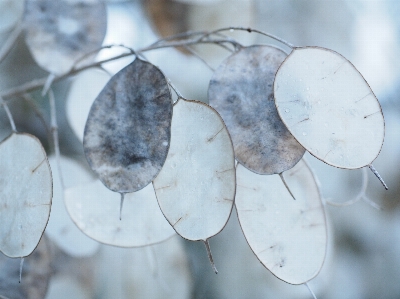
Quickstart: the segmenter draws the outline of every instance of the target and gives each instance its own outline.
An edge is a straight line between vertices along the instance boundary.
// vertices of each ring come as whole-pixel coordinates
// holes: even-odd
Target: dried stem
[[[250,33],[255,32],[263,35],[273,39],[293,49],[295,47],[292,44],[272,34],[261,31],[256,29],[241,27],[234,27],[230,26],[232,27],[227,27],[216,30],[211,32],[211,34],[215,34],[219,32],[226,31],[233,31],[235,30],[246,31]]]
[[[307,288],[313,297],[314,299],[318,299],[317,298],[315,294],[312,290],[308,284],[308,282],[304,283],[304,284]]]
[[[14,120],[7,104],[0,95],[0,102],[4,109],[6,113],[10,123],[12,131],[15,132],[17,132]]]
[[[136,50],[136,54],[131,52],[127,53],[120,54],[113,57],[109,58],[76,68],[71,69],[70,71],[62,75],[56,76],[54,78],[53,83],[69,77],[78,73],[84,70],[95,67],[101,67],[105,63],[120,59],[126,57],[134,55],[138,55],[142,52],[158,49],[172,47],[181,47],[188,46],[196,44],[215,44],[219,45],[227,43],[232,44],[237,47],[240,47],[240,44],[232,40],[228,39],[211,39],[207,40],[199,39],[189,39],[191,40],[176,41],[163,44],[158,44],[151,46],[145,47],[137,51]],[[44,78],[36,79],[21,85],[17,87],[6,90],[0,94],[1,98],[2,96],[5,101],[12,97],[32,91],[44,86],[48,80],[48,77]],[[108,46],[102,47],[104,48]]]
[[[188,46],[185,46],[183,47],[193,55],[199,59],[213,72],[216,70],[204,59],[198,54],[195,50]]]
[[[283,173],[280,173],[279,175],[283,183],[293,199],[296,200],[296,199],[290,189],[283,175]]]
[[[22,22],[19,22],[19,23],[10,34],[7,39],[3,44],[2,48],[0,50],[0,63],[2,62],[11,50],[15,44],[19,36],[23,29]]]
[[[51,128],[50,128],[45,119],[43,114],[39,109],[35,103],[35,102],[31,96],[30,94],[26,93],[27,94],[23,94],[22,98],[31,108],[39,119],[40,121],[43,125],[47,133],[49,141],[50,139],[51,141],[52,135]]]
[[[181,98],[183,98],[182,94],[181,94],[171,82],[168,78],[167,80],[168,82],[168,84],[175,93],[177,95],[178,99],[175,103],[172,104],[174,104]]]
[[[23,267],[24,259],[22,256],[20,262],[19,277],[19,283],[21,283],[22,279],[22,269]]]
[[[370,205],[375,208],[381,211],[381,207],[374,202],[369,199],[366,195],[366,191],[368,186],[368,173],[366,168],[365,167],[361,169],[363,173],[362,184],[361,188],[357,195],[353,199],[343,202],[337,202],[331,201],[326,199],[325,202],[330,205],[333,206],[338,207],[342,207],[349,206],[361,200],[363,200]]]
[[[59,178],[63,192],[65,190],[65,186],[62,173],[60,158],[60,151],[59,142],[58,129],[56,111],[57,111],[56,107],[54,94],[52,90],[53,89],[49,89],[48,96],[49,94],[50,115],[51,129],[53,140],[54,148],[56,159],[57,166],[59,174]]]
[[[208,239],[204,241],[203,241],[205,245],[208,255],[209,260],[213,269],[216,275],[217,273],[218,275],[218,271],[214,263],[210,247]]]
[[[120,212],[119,219],[122,220],[122,211],[125,195],[125,193],[120,193],[121,197],[120,202]]]
[[[47,78],[45,83],[41,94],[43,98],[46,95],[54,81],[54,79],[57,77],[53,74],[51,72]]]
[[[386,184],[383,179],[379,174],[372,164],[368,165],[368,166],[373,173],[379,180],[386,190],[388,190],[388,188]]]

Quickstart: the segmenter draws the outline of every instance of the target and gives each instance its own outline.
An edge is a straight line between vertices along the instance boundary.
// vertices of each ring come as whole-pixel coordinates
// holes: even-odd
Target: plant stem
[[[213,259],[209,243],[208,239],[203,241],[204,243],[208,254],[209,260],[213,269],[216,275],[217,273],[218,275],[218,271],[213,260]]]
[[[165,44],[158,44],[140,49],[134,53],[133,52],[120,54],[116,56],[99,61],[86,65],[77,68],[73,68],[68,72],[62,75],[54,77],[53,83],[69,77],[78,73],[84,70],[95,67],[101,67],[102,64],[116,60],[126,57],[134,55],[140,55],[140,52],[144,52],[157,49],[172,47],[183,47],[192,45],[197,44],[215,44],[220,45],[226,43],[232,44],[236,47],[240,47],[241,45],[233,40],[227,39],[212,39],[208,40],[196,39],[187,40],[174,42],[170,42]],[[28,82],[19,86],[4,91],[0,95],[5,101],[12,97],[32,91],[44,86],[49,78],[47,77],[44,78],[36,79]],[[109,48],[106,46],[102,48]]]

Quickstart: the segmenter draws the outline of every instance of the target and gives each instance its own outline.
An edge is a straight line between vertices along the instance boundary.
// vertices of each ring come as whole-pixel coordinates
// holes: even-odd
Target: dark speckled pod
[[[112,77],[92,105],[85,127],[83,144],[86,157],[92,169],[98,174],[101,181],[112,191],[123,193],[138,191],[150,183],[160,171],[166,159],[170,145],[172,110],[172,99],[166,78],[160,70],[153,65],[136,58],[136,60]]]
[[[278,174],[291,168],[304,156],[305,150],[290,133],[281,120],[275,106],[273,91],[273,84],[276,72],[287,55],[280,49],[269,46],[253,46],[244,48],[228,57],[218,68],[213,75],[209,85],[208,96],[210,105],[217,110],[223,119],[231,136],[237,161],[250,170],[259,174]]]
[[[33,57],[39,66],[51,73],[58,75],[66,73],[73,67],[77,60],[84,55],[101,47],[106,32],[107,24],[107,20],[106,7],[104,1],[96,0],[25,0],[24,25],[26,43]],[[80,61],[81,65],[94,59],[93,55],[82,61]]]

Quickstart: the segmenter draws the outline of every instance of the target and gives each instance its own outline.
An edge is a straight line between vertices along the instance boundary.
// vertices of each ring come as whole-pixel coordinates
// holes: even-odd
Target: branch
[[[197,44],[216,44],[218,45],[227,43],[231,44],[235,47],[242,47],[239,43],[233,40],[229,39],[204,39],[204,35],[199,38],[180,41],[176,41],[159,44],[156,43],[150,46],[140,49],[135,53],[133,52],[120,54],[116,56],[96,62],[82,66],[78,68],[72,67],[70,71],[62,75],[58,76],[54,78],[53,83],[57,82],[61,80],[74,75],[84,70],[95,67],[101,67],[102,64],[123,58],[125,57],[138,55],[142,52],[150,51],[152,50],[171,47],[183,47],[192,45]],[[46,83],[48,77],[37,79],[28,82],[17,87],[6,90],[0,94],[0,96],[6,101],[13,97],[35,90],[44,86]],[[108,48],[114,45],[102,47],[104,48]],[[80,61],[81,59],[77,60]]]

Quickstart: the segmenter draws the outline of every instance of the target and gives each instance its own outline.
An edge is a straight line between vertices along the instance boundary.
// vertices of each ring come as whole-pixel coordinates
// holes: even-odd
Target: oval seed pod
[[[83,141],[85,154],[90,166],[98,175],[101,181],[112,191],[123,193],[138,191],[150,183],[159,172],[163,165],[167,156],[170,140],[170,132],[172,113],[172,101],[170,91],[166,79],[160,70],[153,65],[136,57],[135,61],[113,76],[96,99],[91,107],[85,128]]]
[[[274,84],[274,91],[277,110],[281,118],[294,137],[313,155],[327,164],[341,168],[355,169],[368,165],[377,157],[383,144],[384,136],[384,120],[380,104],[368,84],[359,72],[346,58],[331,50],[315,47],[307,47],[303,48],[295,48],[282,64],[277,73]]]
[[[124,207],[120,220],[120,207],[116,203],[120,196],[115,193],[110,191],[103,186],[100,181],[96,180],[95,182],[79,185],[65,190],[65,202],[68,212],[72,219],[81,231],[91,238],[102,243],[122,247],[138,247],[145,246],[161,242],[169,238],[175,234],[174,230],[170,227],[160,211],[154,191],[151,184],[137,192],[125,194]]]
[[[227,127],[231,136],[237,161],[253,172],[261,174],[277,174],[293,167],[305,153],[305,149],[293,137],[282,122],[277,113],[274,101],[273,88],[273,83],[276,71],[287,55],[280,49],[269,46],[250,46],[242,49],[228,57],[218,68],[213,75],[209,85],[208,94],[210,105],[219,112]]]
[[[225,225],[231,213],[235,192],[235,178],[234,155],[232,145],[229,134],[221,118],[216,111],[204,103],[180,99],[174,106],[174,116],[172,120],[172,131],[171,144],[167,159],[163,168],[153,182],[160,208],[169,222],[178,234],[189,240],[206,240],[220,232]]]
[[[64,202],[64,192],[62,184],[60,180],[60,175],[56,159],[57,158],[49,156],[49,162],[52,168],[53,180],[53,197],[50,217],[45,231],[46,235],[65,253],[72,257],[86,257],[94,255],[100,247],[100,244],[88,237],[79,230],[72,220],[67,211]],[[81,184],[85,182],[89,183],[93,181],[93,177],[89,171],[80,165],[78,162],[60,155],[60,164],[63,175],[62,177],[65,188],[71,187],[77,184]]]
[[[52,175],[46,154],[39,140],[32,135],[24,133],[13,133],[0,143],[0,173],[1,171],[0,186],[1,193],[0,202],[0,217],[1,221],[0,230],[0,251],[10,257],[21,257],[28,256],[37,246],[49,219],[52,197]]]
[[[39,66],[51,73],[55,75],[60,75],[66,73],[74,66],[75,62],[84,55],[97,49],[101,46],[106,33],[107,23],[107,19],[106,8],[104,2],[96,0],[60,0],[56,1],[48,0],[25,0],[24,26],[26,35],[25,37],[27,45],[33,57]],[[87,62],[88,58],[83,61]]]
[[[294,201],[278,176],[263,176],[252,173],[239,164],[237,168],[237,191],[235,203],[241,228],[249,245],[262,264],[277,277],[290,284],[302,284],[312,279],[319,273],[325,258],[327,242],[327,233],[325,215],[318,188],[312,173],[302,159],[295,167],[283,173],[284,177],[296,199]]]

